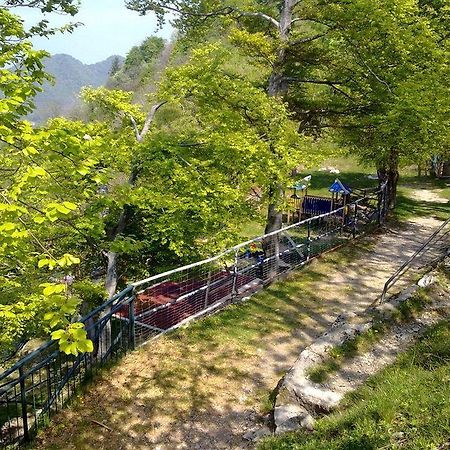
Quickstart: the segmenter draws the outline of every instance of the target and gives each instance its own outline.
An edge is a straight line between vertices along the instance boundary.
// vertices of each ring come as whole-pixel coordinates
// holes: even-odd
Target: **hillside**
[[[81,87],[88,85],[96,87],[106,84],[114,60],[118,57],[121,62],[123,58],[119,56],[112,56],[103,61],[93,64],[88,65],[67,54],[56,54],[45,60],[45,70],[55,77],[55,84],[46,83],[42,92],[35,98],[36,109],[28,118],[35,123],[41,123],[51,117],[69,114],[79,103],[77,97]]]

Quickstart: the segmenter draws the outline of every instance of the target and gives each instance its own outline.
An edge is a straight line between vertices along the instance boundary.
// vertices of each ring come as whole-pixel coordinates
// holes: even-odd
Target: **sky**
[[[54,35],[47,38],[34,38],[33,42],[36,48],[47,50],[52,54],[61,53],[66,53],[87,64],[97,63],[113,55],[125,56],[132,46],[139,44],[147,37],[151,35],[156,35],[166,38],[170,38],[173,32],[169,24],[161,30],[157,30],[155,15],[140,16],[137,12],[127,10],[124,5],[124,0],[81,0],[81,6],[79,14],[73,18],[56,14],[46,15],[52,25],[59,26],[72,21],[81,22],[85,25],[79,27],[71,34],[67,33]],[[39,21],[42,16],[39,11],[26,8],[21,8],[14,11],[25,20],[27,27]]]

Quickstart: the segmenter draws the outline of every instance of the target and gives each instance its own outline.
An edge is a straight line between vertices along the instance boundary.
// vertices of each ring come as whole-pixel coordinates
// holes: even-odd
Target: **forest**
[[[170,19],[178,32],[170,42],[152,36],[129,51],[123,64],[115,63],[107,87],[83,89],[80,94],[85,105],[75,118],[58,117],[36,126],[26,119],[33,110],[33,99],[50,78],[42,68],[46,52],[33,48],[29,38],[73,31],[79,5],[73,0],[4,0],[0,2],[0,356],[7,360],[23,343],[35,338],[57,340],[63,353],[75,355],[94,349],[79,318],[133,281],[214,255],[236,242],[245,222],[259,220],[267,233],[281,228],[285,187],[290,186],[296,169],[313,167],[332,155],[349,155],[376,168],[380,182],[389,182],[389,207],[395,208],[400,168],[412,165],[428,167],[432,159],[449,160],[450,4],[449,0],[197,0],[127,0],[123,7],[142,15],[155,14],[161,26]],[[54,11],[67,15],[67,26],[53,30],[45,20],[26,28],[18,7],[32,7],[44,13]]]

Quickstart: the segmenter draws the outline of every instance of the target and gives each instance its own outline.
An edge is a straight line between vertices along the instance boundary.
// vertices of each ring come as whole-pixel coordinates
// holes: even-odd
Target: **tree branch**
[[[142,130],[140,134],[140,139],[142,140],[148,132],[151,125],[154,119],[156,113],[159,109],[161,107],[167,103],[167,101],[163,101],[154,105],[153,105],[146,119]]]
[[[289,82],[305,83],[316,84],[328,85],[330,86],[339,85],[343,84],[343,82],[337,81],[323,80],[303,79],[295,77],[283,77],[283,80]]]
[[[136,121],[132,115],[130,114],[128,114],[128,116],[133,126],[134,132],[135,132],[135,136],[137,141],[140,141],[140,134],[137,125]]]
[[[148,114],[143,126],[142,131],[141,129],[140,133],[135,119],[131,114],[127,114],[133,126],[137,142],[142,142],[142,141],[148,132],[156,114],[160,107],[167,103],[167,101],[163,101],[154,105],[153,105]]]
[[[300,44],[308,43],[318,39],[325,36],[326,34],[327,33],[322,33],[324,34],[321,34],[309,37],[297,39],[292,41],[288,43],[288,46],[291,47]]]
[[[280,28],[280,24],[277,20],[270,16],[264,13],[260,12],[245,12],[238,9],[233,10],[239,14],[239,16],[258,17],[262,18],[268,21],[272,24],[277,28],[279,29]]]
[[[234,13],[238,14],[239,16],[258,17],[268,21],[278,28],[281,26],[278,21],[269,15],[262,12],[243,11],[238,8],[229,6],[209,12],[198,12],[184,9],[166,4],[158,4],[158,10],[164,10],[184,16],[203,18],[206,18],[230,15]],[[140,8],[139,2],[127,1],[126,6],[130,9],[138,11],[140,14],[144,15],[148,10],[143,4]],[[133,7],[133,3],[137,3],[137,5]]]

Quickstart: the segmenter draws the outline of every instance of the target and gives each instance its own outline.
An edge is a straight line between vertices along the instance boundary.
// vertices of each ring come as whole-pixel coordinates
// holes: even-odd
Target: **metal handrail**
[[[407,261],[403,263],[395,273],[387,280],[384,286],[380,301],[382,304],[385,300],[385,298],[388,291],[400,278],[408,269],[411,264],[422,252],[429,247],[432,242],[438,235],[450,222],[450,216],[445,222],[438,227],[432,234],[422,245]]]

